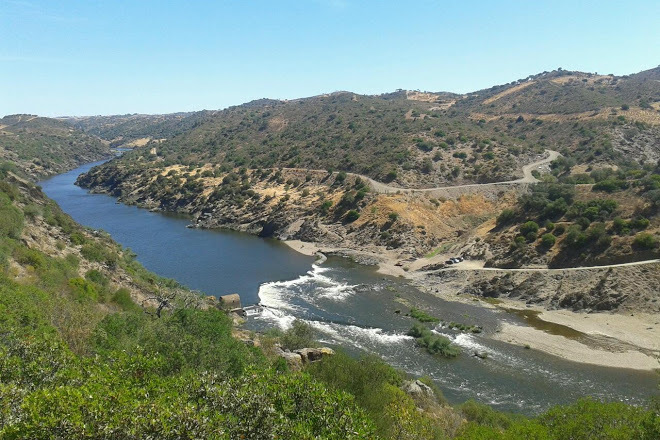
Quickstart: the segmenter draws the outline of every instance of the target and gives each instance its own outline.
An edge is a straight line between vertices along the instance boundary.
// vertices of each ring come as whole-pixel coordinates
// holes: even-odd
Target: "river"
[[[285,328],[295,319],[304,319],[315,328],[319,339],[328,345],[342,348],[352,353],[375,352],[391,364],[416,376],[430,376],[452,404],[474,399],[504,411],[536,414],[555,404],[566,404],[585,396],[641,404],[657,392],[658,377],[655,373],[593,366],[571,362],[537,351],[496,341],[489,337],[503,321],[525,325],[525,319],[514,314],[469,304],[445,301],[421,292],[403,280],[378,274],[373,267],[361,266],[340,258],[330,258],[321,265],[314,264],[314,259],[300,254],[278,241],[230,231],[187,229],[188,220],[181,216],[157,213],[117,203],[111,196],[90,193],[74,185],[76,178],[100,162],[83,166],[41,182],[44,192],[79,223],[92,228],[106,230],[119,243],[135,252],[139,261],[149,270],[209,295],[240,293],[244,305],[260,303],[266,306],[263,313],[248,318],[246,329],[261,330],[277,326]],[[415,322],[405,315],[411,304],[445,320],[483,326],[484,332],[480,334],[459,333],[438,326],[434,330],[450,338],[463,352],[458,358],[450,360],[435,357],[416,347],[413,339],[404,334]],[[473,356],[475,352],[487,355],[485,359]]]

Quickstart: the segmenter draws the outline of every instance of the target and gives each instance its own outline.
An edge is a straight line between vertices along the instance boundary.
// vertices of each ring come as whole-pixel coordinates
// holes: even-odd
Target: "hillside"
[[[66,171],[82,164],[110,157],[112,153],[107,144],[95,137],[83,133],[64,121],[31,115],[11,115],[0,119],[0,160],[13,162],[24,172],[34,177],[42,177]]]
[[[311,169],[331,169],[357,173],[406,187],[425,187],[510,180],[518,174],[518,165],[546,148],[558,150],[567,158],[583,166],[654,163],[660,158],[657,147],[660,131],[660,69],[655,69],[625,77],[603,76],[563,70],[543,73],[505,85],[464,95],[403,92],[372,96],[341,92],[290,101],[260,100],[219,111],[193,115],[180,120],[173,115],[168,116],[178,124],[179,134],[157,145],[155,160],[161,160],[167,165],[198,165],[209,163],[220,165],[227,169],[244,166],[250,168],[295,167]],[[133,123],[143,123],[146,131],[155,127],[149,119],[134,117]]]
[[[556,407],[534,419],[500,413],[473,401],[452,408],[445,402],[440,391],[425,380],[412,380],[374,356],[353,359],[341,353],[304,365],[302,372],[290,370],[283,358],[271,354],[280,344],[292,349],[312,342],[308,335],[289,332],[282,336],[256,336],[235,329],[229,316],[215,307],[216,302],[145,270],[129,250],[123,249],[104,233],[79,226],[33,184],[4,169],[0,171],[0,341],[0,438],[195,438],[370,439],[513,438],[581,438],[596,428],[631,438],[654,438],[658,433],[658,414],[651,409],[634,407],[619,403],[602,403],[586,399],[564,407]]]
[[[109,142],[112,147],[140,147],[152,140],[158,142],[172,137],[192,128],[212,112],[201,111],[192,113],[179,113],[160,115],[153,115],[135,114],[104,116],[64,117],[59,118],[69,123],[81,131]]]
[[[261,100],[210,114],[191,129],[165,141],[129,153],[81,177],[80,184],[148,208],[191,213],[198,227],[228,227],[268,236],[317,242],[334,248],[367,249],[377,256],[386,250],[395,252],[400,261],[465,252],[499,267],[598,265],[641,260],[658,257],[657,163],[660,158],[660,68],[618,78],[558,70],[462,96],[404,91],[376,96],[363,96],[342,92],[291,101]],[[528,220],[537,222],[536,235],[519,238],[519,227]],[[541,160],[549,149],[562,154],[549,165]],[[557,229],[541,243],[551,231],[540,226],[557,221]],[[509,218],[494,225],[501,211],[510,210]],[[506,185],[491,185],[487,182],[517,181]],[[439,188],[431,191],[413,191],[409,188]],[[535,188],[534,181],[546,182]]]

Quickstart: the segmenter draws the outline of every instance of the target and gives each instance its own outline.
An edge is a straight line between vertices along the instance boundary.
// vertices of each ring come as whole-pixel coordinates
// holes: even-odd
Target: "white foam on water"
[[[296,318],[294,315],[285,312],[281,310],[275,309],[269,307],[265,307],[260,314],[254,316],[258,319],[267,321],[276,324],[280,329],[285,330],[291,327]]]
[[[404,334],[394,333],[388,333],[380,328],[366,328],[350,325],[317,321],[306,321],[317,330],[325,334],[337,342],[346,343],[357,347],[363,349],[377,345],[387,345],[389,346],[406,341],[410,341],[414,339],[410,336]]]
[[[453,343],[463,348],[471,350],[480,352],[481,353],[486,352],[492,355],[493,351],[491,349],[477,342],[473,336],[469,334],[464,333],[460,333],[453,338]]]
[[[293,311],[299,309],[292,303],[294,298],[300,300],[313,304],[317,298],[323,298],[335,301],[343,301],[355,293],[355,285],[339,282],[323,274],[331,269],[321,267],[317,265],[313,265],[311,270],[306,273],[293,280],[269,282],[261,285],[258,293],[261,304],[267,307]]]

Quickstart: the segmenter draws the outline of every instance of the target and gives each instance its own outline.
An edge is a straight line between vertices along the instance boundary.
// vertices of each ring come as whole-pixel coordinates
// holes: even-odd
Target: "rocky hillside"
[[[69,170],[82,164],[110,157],[112,154],[108,145],[96,137],[85,134],[64,121],[32,115],[11,115],[0,119],[0,161],[12,162],[26,174],[35,178],[39,178]]]
[[[208,115],[193,128],[161,143],[153,143],[94,169],[80,178],[78,184],[151,209],[183,212],[192,216],[195,227],[225,227],[285,239],[295,239],[376,256],[366,261],[391,260],[410,270],[440,268],[448,256],[464,254],[489,266],[504,268],[595,266],[653,259],[660,257],[660,218],[658,211],[660,140],[660,71],[656,69],[624,77],[603,76],[558,70],[463,96],[402,91],[381,96],[361,96],[344,92],[292,101],[261,100]],[[551,163],[541,160],[547,148],[561,152]],[[432,191],[409,191],[413,188],[445,187]],[[503,185],[487,184],[517,179],[521,181]]]
[[[274,341],[273,336],[249,337],[246,343],[233,337],[238,333],[225,313],[209,306],[203,298],[148,272],[105,234],[78,226],[34,185],[3,169],[0,173],[0,331],[0,438],[183,438],[384,439],[405,438],[426,439],[453,438],[465,440],[532,432],[539,438],[562,438],[575,435],[575,420],[588,432],[607,424],[611,432],[631,434],[638,438],[655,438],[657,413],[645,408],[583,400],[533,419],[505,415],[473,401],[450,407],[430,380],[409,378],[373,355],[355,359],[341,353],[316,360],[310,356],[323,350],[294,350],[310,341],[308,334],[287,332]],[[291,356],[306,353],[305,361],[292,371],[282,357],[268,357],[273,350]],[[553,418],[572,421],[556,423]],[[296,351],[283,352],[280,346]]]
[[[129,114],[125,115],[97,116],[68,117],[60,118],[83,132],[107,141],[114,147],[140,147],[151,141],[160,142],[192,128],[212,112],[201,111],[193,113],[178,113],[159,115]]]
[[[657,146],[660,136],[660,68],[620,77],[559,70],[536,75],[504,85],[464,95],[441,93],[400,92],[375,96],[341,92],[290,101],[260,100],[220,111],[170,117],[177,125],[179,134],[168,140],[153,143],[153,161],[162,161],[167,165],[199,166],[208,163],[230,169],[244,167],[253,169],[279,167],[340,170],[362,174],[403,187],[425,187],[510,180],[519,176],[519,165],[547,148],[560,151],[571,165],[584,167],[655,163],[660,157]],[[131,124],[144,124],[146,130],[154,127],[148,118],[134,117]]]

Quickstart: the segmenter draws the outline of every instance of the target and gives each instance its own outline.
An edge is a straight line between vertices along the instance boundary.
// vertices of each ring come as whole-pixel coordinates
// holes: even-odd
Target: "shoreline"
[[[516,345],[525,346],[574,362],[614,368],[622,368],[645,371],[653,371],[660,370],[660,316],[651,314],[639,313],[628,315],[604,312],[598,313],[575,312],[563,309],[551,310],[506,298],[498,299],[499,304],[495,305],[484,301],[477,301],[483,307],[532,311],[538,313],[537,318],[547,323],[564,326],[590,337],[603,339],[609,342],[606,347],[598,346],[548,332],[536,328],[532,325],[519,325],[503,322],[495,333],[489,336],[493,339]],[[387,251],[377,254],[367,251],[359,251],[297,240],[282,240],[288,247],[300,253],[310,256],[329,253],[352,257],[357,260],[364,260],[378,265],[377,273],[404,278],[426,293],[450,301],[475,303],[473,295],[457,295],[440,286],[434,286],[425,275],[414,270],[405,270],[404,267],[421,268],[420,260],[426,264],[431,264],[437,258],[411,261],[409,265],[403,266],[395,252]]]

